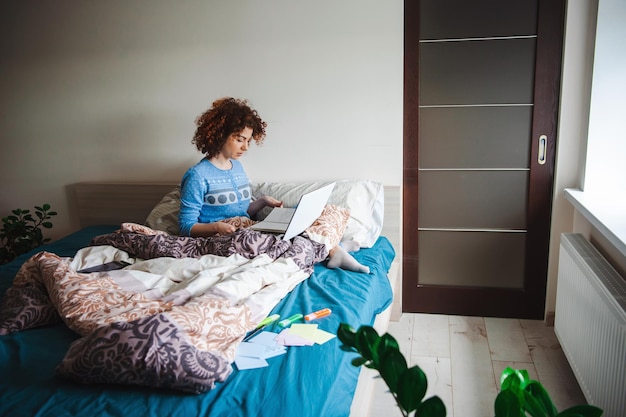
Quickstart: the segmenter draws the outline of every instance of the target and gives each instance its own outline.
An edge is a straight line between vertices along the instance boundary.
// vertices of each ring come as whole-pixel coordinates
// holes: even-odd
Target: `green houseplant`
[[[44,204],[41,206],[35,206],[34,216],[29,209],[13,209],[11,215],[2,218],[2,227],[0,230],[0,264],[4,264],[12,260],[18,256],[49,241],[49,238],[44,238],[42,230],[44,228],[49,229],[53,227],[52,223],[48,220],[53,216],[57,215],[56,211],[52,211],[50,204]]]
[[[501,390],[495,400],[494,408],[496,417],[525,417],[528,415],[534,417],[598,417],[602,415],[603,411],[595,406],[589,405],[582,405],[574,406],[560,412],[558,412],[551,399],[548,393],[539,381],[530,379],[528,372],[525,370],[518,370],[508,367],[501,373]]]
[[[417,366],[409,368],[396,340],[387,333],[381,336],[370,326],[361,326],[356,332],[349,324],[341,323],[336,334],[342,343],[341,350],[358,353],[360,356],[352,360],[352,364],[357,367],[362,365],[377,370],[392,394],[403,416],[426,417],[442,417],[446,415],[445,405],[439,397],[433,396],[423,401],[427,387],[427,379],[423,371]],[[501,376],[501,390],[495,399],[494,408],[495,417],[600,417],[603,410],[591,405],[580,405],[558,412],[546,390],[538,381],[531,380],[527,371],[509,368],[504,370]]]
[[[387,385],[397,404],[403,416],[409,416],[413,412],[415,417],[445,417],[446,411],[443,401],[437,396],[431,397],[423,401],[427,388],[427,377],[418,365],[408,368],[406,360],[400,351],[396,339],[387,333],[382,336],[378,335],[377,331],[371,326],[362,326],[355,332],[353,328],[343,322],[338,329],[337,334],[338,338],[342,343],[341,349],[350,352],[355,352],[362,355],[352,360],[352,365],[357,367],[363,365],[369,368],[377,370]]]

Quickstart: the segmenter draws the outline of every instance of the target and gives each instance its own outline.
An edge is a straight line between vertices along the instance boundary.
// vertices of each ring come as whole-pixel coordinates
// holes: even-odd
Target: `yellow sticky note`
[[[333,334],[320,329],[317,329],[315,333],[314,339],[313,339],[315,343],[320,344],[320,345],[327,342],[337,336]]]
[[[323,344],[327,342],[336,336],[333,334],[320,329],[318,329],[318,324],[313,324],[304,323],[300,324],[292,324],[288,330],[289,334],[294,335],[318,344]]]
[[[309,340],[314,340],[315,334],[317,330],[318,324],[303,324],[296,323],[291,325],[289,329],[289,333],[302,337]]]

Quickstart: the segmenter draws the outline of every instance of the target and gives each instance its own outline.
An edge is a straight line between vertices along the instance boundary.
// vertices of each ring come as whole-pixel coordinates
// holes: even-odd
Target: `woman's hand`
[[[262,196],[251,202],[247,211],[249,215],[252,219],[255,219],[257,214],[265,207],[283,207],[283,202],[272,197],[268,196]]]
[[[283,202],[269,196],[263,196],[258,200],[263,200],[264,203],[264,207],[268,206],[271,207],[281,207],[283,206]]]
[[[224,235],[228,234],[233,233],[237,230],[236,227],[228,223],[223,222],[219,221],[220,222],[206,223],[196,223],[191,229],[191,237],[207,237],[212,236],[217,234]]]
[[[215,227],[215,234],[218,234],[223,235],[233,233],[237,230],[236,227],[228,223],[223,222],[219,221],[221,222],[217,222],[213,223]]]

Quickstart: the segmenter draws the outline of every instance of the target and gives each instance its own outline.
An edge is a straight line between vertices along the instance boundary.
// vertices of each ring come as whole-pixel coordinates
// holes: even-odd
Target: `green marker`
[[[303,318],[303,315],[301,314],[296,314],[292,316],[279,322],[278,325],[283,328],[288,326],[294,322]]]
[[[270,316],[269,316],[264,319],[258,324],[257,328],[260,328],[268,325],[276,321],[280,318],[280,315],[278,314],[274,314]]]

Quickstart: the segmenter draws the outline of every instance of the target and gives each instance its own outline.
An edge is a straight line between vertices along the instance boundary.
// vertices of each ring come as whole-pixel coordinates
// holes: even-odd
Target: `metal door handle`
[[[538,164],[542,165],[545,164],[546,160],[547,146],[547,135],[540,135],[539,139],[538,156]]]

